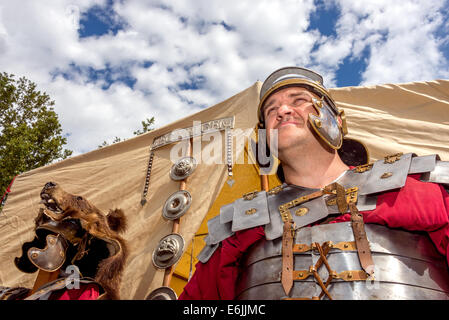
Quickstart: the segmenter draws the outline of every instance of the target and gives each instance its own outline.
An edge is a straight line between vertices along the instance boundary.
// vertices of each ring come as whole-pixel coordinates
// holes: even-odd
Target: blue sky
[[[108,0],[103,6],[95,5],[82,14],[80,21],[79,38],[98,37],[109,34],[116,35],[119,30],[124,30],[127,26],[125,20],[120,18],[114,11],[112,0]],[[341,10],[337,3],[330,1],[314,1],[315,9],[310,15],[310,23],[306,31],[312,31],[317,30],[321,35],[329,37],[337,37],[336,25],[341,14]],[[349,86],[357,86],[361,84],[362,80],[362,74],[366,68],[370,53],[368,46],[362,52],[362,54],[356,57],[349,55],[340,62],[336,71],[336,75],[334,84],[338,87]],[[100,70],[89,69],[91,79],[95,81],[102,77],[110,84],[115,81],[119,81],[131,87],[133,86],[136,80],[132,76],[126,75],[126,70],[115,71],[108,67]],[[446,41],[439,46],[446,60],[449,58],[449,41]],[[197,81],[189,81],[180,86],[183,89],[197,89],[199,85]],[[447,30],[445,26],[441,25],[435,34],[441,38],[447,37]],[[227,31],[235,30],[231,26],[227,25],[225,21],[220,21]],[[443,7],[440,12],[447,18],[449,9]],[[122,72],[122,75],[114,78],[110,75],[117,72]],[[187,20],[181,16],[180,21]],[[203,77],[202,81],[206,81]]]
[[[126,21],[117,17],[113,7],[113,1],[109,0],[103,6],[95,5],[85,12],[80,18],[79,38],[100,37],[109,34],[116,35],[118,31],[126,28]],[[337,37],[335,29],[338,18],[340,14],[340,10],[336,4],[325,5],[323,1],[316,1],[316,9],[310,16],[310,24],[307,30],[317,30],[320,34],[331,37]],[[345,86],[358,86],[361,82],[361,74],[366,67],[365,60],[369,54],[369,50],[365,50],[362,56],[357,58],[349,57],[345,58],[337,70],[336,79],[336,86],[340,87]],[[136,83],[134,78],[126,74],[126,70],[114,70],[107,67],[103,69],[97,70],[91,68],[88,71],[93,82],[96,81],[102,76],[107,82],[106,88],[115,81],[119,81],[131,87]],[[180,86],[183,89],[198,89],[198,81],[189,81]],[[223,21],[221,23],[228,32],[234,29]],[[112,78],[111,75],[118,72],[123,73],[117,77]]]
[[[322,35],[330,37],[337,37],[336,25],[341,12],[335,3],[328,2],[327,7],[322,0],[316,2],[316,10],[311,14],[309,30],[318,30]],[[364,61],[368,58],[369,51],[365,50],[361,56],[356,58],[351,56],[347,56],[338,67],[336,74],[336,87],[353,86],[357,86],[362,82],[361,74],[366,67],[366,62]]]
[[[128,139],[139,128],[142,120],[154,116],[159,127],[220,102],[252,85],[257,80],[262,80],[275,69],[289,65],[306,66],[322,74],[327,87],[356,86],[431,80],[449,78],[449,41],[448,0],[404,0],[398,1],[376,0],[276,0],[243,1],[179,0],[166,1],[158,0],[99,0],[59,1],[43,0],[38,3],[31,1],[7,1],[0,3],[0,70],[29,78],[52,97],[70,148],[77,154],[93,150],[105,140],[110,142],[117,136]]]

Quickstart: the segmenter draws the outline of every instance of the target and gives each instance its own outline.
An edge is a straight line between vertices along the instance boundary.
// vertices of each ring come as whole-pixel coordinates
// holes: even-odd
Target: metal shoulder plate
[[[377,161],[371,165],[372,167],[368,178],[364,185],[360,190],[360,194],[371,194],[400,188],[404,186],[408,174],[420,174],[420,180],[424,182],[430,182],[449,185],[449,161],[441,161],[439,155],[436,154],[423,156],[415,156],[417,154],[409,153],[404,155],[398,154],[386,157],[382,160]]]
[[[242,198],[238,199],[232,203],[222,206],[220,210],[220,214],[211,219],[207,222],[208,228],[208,236],[204,239],[206,245],[197,257],[203,263],[207,262],[218,247],[220,242],[231,236],[237,231],[253,228],[254,227],[266,225],[270,222],[270,217],[268,212],[267,199],[267,193],[264,191],[255,191],[245,194]]]
[[[356,205],[359,211],[375,210],[378,193],[399,189],[404,186],[409,174],[421,174],[421,180],[442,183],[449,182],[449,162],[441,162],[438,155],[418,156],[412,153],[406,154],[396,154],[388,156],[373,163],[357,167],[347,171],[335,181],[344,187],[348,197],[354,192],[357,200]],[[328,195],[315,198],[307,199],[307,196],[320,190],[312,189],[285,184],[269,192],[268,199],[268,204],[270,215],[270,224],[265,226],[265,233],[267,240],[273,240],[282,236],[282,220],[280,215],[279,206],[287,205],[297,228],[303,227],[325,218],[330,215],[340,213],[335,201],[333,203]]]
[[[400,188],[404,186],[407,176],[411,174],[421,174],[420,180],[424,182],[431,182],[445,184],[449,184],[449,162],[441,161],[437,154],[422,156],[417,156],[413,153],[403,154],[397,154],[388,156],[369,165],[355,168],[353,171],[365,171],[367,166],[368,175],[366,182],[362,185],[359,191],[359,195],[368,195]]]
[[[400,154],[391,155],[384,158],[373,163],[365,182],[359,189],[359,194],[362,195],[372,194],[395,189],[403,187],[410,169],[412,161],[412,152],[404,155]]]
[[[436,183],[443,184],[447,187],[449,187],[449,161],[440,161],[438,155],[437,158],[435,162],[433,170],[429,171],[425,171],[421,176],[420,180],[426,182],[431,182]]]
[[[31,289],[23,287],[6,287],[0,286],[0,301],[3,300],[22,300],[28,295],[31,290]]]

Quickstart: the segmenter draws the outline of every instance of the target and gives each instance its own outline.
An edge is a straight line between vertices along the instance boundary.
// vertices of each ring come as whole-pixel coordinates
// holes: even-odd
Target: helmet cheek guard
[[[61,268],[64,263],[66,259],[66,252],[68,245],[64,238],[58,235],[48,234],[46,237],[46,246],[42,249],[35,247],[30,248],[27,252],[28,259],[30,260],[33,265],[42,270],[49,272],[53,272]]]
[[[85,233],[78,220],[70,219],[64,220],[60,222],[53,221],[41,212],[40,212],[36,220],[35,236],[33,240],[22,244],[22,255],[14,260],[16,267],[23,272],[28,273],[35,273],[38,269],[50,272],[56,271],[71,261],[67,259],[70,254],[70,249],[73,245],[77,246],[81,240],[81,236]]]
[[[339,123],[336,116],[333,113],[330,107],[325,103],[323,98],[320,100],[313,98],[312,101],[314,107],[318,115],[315,115],[309,112],[308,119],[310,124],[313,129],[324,142],[333,149],[337,150],[341,147],[343,140],[343,132],[342,127]]]

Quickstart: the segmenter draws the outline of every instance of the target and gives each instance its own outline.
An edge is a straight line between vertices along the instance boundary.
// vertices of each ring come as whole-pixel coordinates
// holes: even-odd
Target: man
[[[449,245],[449,195],[441,183],[448,183],[449,163],[441,161],[437,155],[419,157],[414,154],[396,154],[369,165],[367,152],[360,142],[343,138],[347,132],[344,113],[338,109],[322,82],[322,77],[313,71],[296,67],[278,69],[266,79],[261,89],[259,109],[259,127],[267,130],[266,144],[270,144],[272,134],[277,133],[277,148],[280,165],[277,173],[283,184],[271,190],[248,194],[231,204],[221,207],[220,215],[208,221],[209,235],[205,240],[206,246],[200,254],[195,274],[184,289],[179,299],[449,299],[448,249]],[[259,143],[265,143],[261,137]]]

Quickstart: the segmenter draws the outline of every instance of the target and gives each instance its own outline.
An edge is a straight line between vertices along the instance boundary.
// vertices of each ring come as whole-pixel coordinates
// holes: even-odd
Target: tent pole
[[[171,279],[174,272],[174,266],[172,266],[166,269],[165,270],[164,277],[162,286],[164,286],[169,287],[170,285]],[[180,223],[180,218],[173,220],[172,233],[179,233]],[[193,138],[190,138],[189,148],[187,148],[187,154],[184,156],[190,156],[193,152]],[[186,190],[186,179],[188,178],[186,178],[181,181],[180,180],[180,185],[179,190]]]
[[[268,176],[266,175],[261,175],[261,179],[262,189],[264,191],[269,191],[269,187]]]
[[[53,281],[57,279],[59,275],[59,269],[55,271],[51,272],[48,272],[40,269],[37,276],[32,290],[30,293],[30,295],[34,293],[41,287],[47,283]]]

